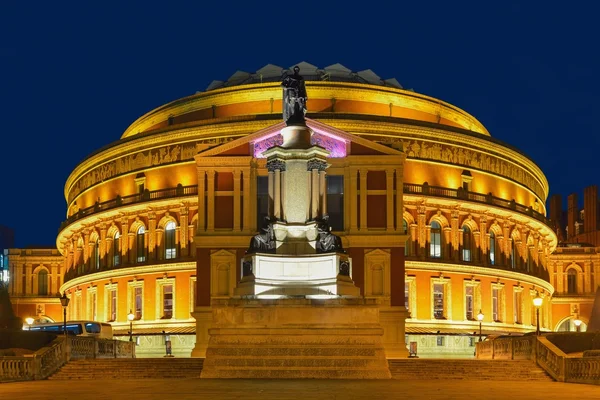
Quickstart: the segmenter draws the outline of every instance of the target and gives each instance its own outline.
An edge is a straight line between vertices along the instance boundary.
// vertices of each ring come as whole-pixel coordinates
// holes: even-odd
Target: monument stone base
[[[210,336],[201,378],[310,378],[333,379],[387,379],[391,377],[382,342],[383,330],[379,320],[379,308],[375,301],[362,298],[341,298],[321,300],[313,299],[280,299],[274,300],[234,298],[226,300],[213,300],[213,322],[209,332]]]

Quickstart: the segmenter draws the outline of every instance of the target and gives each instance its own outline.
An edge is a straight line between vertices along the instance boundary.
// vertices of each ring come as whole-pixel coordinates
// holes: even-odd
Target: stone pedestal
[[[355,286],[351,276],[351,261],[346,254],[331,253],[333,254],[316,254],[301,256],[283,256],[271,254],[256,254],[245,256],[242,263],[252,267],[242,268],[242,280],[234,290],[234,295],[243,297],[256,296],[263,298],[297,297],[318,298],[323,298],[341,296],[350,296],[355,297],[360,295],[360,289]]]
[[[387,379],[391,377],[382,342],[383,329],[380,323],[379,308],[375,303],[363,298],[344,299],[339,298],[331,300],[283,299],[278,300],[236,299],[213,301],[213,325],[209,330],[210,338],[201,378],[298,378]]]

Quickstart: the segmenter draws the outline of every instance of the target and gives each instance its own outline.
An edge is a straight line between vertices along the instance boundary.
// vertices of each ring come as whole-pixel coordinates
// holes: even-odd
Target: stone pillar
[[[84,237],[83,254],[84,258],[83,261],[85,265],[88,261],[90,257],[90,250],[89,246],[90,242],[90,233],[88,230],[84,231]]]
[[[358,192],[357,184],[358,180],[358,169],[354,168],[351,168],[349,173],[350,177],[350,188],[349,192],[350,202],[350,231],[355,233],[358,229],[358,200],[357,202]]]
[[[487,219],[484,215],[480,219],[480,243],[479,250],[481,257],[481,262],[483,266],[487,266],[489,262],[489,258],[487,254],[488,249],[489,237],[487,230]]]
[[[255,181],[254,170],[247,168],[242,171],[243,187],[243,230],[247,232],[254,230],[253,226],[256,220],[255,216],[253,221],[251,218],[256,212],[251,212],[250,205],[255,204],[254,200],[256,197],[256,193],[253,191],[254,197],[251,193]]]
[[[268,173],[268,215],[271,217],[275,216],[274,215],[274,210],[275,198],[274,200],[275,192],[275,185],[274,170],[269,170]]]
[[[123,264],[126,264],[128,261],[128,252],[130,247],[129,240],[129,227],[127,218],[123,218],[121,222],[122,232],[120,236],[121,244],[121,259]]]
[[[106,235],[107,231],[106,225],[102,224],[101,226],[100,224],[100,241],[99,256],[101,265],[97,266],[99,267],[108,265],[107,264],[107,257],[106,257],[108,252],[107,241]]]
[[[319,189],[320,207],[319,207],[321,211],[320,212],[321,216],[323,216],[327,214],[327,197],[326,176],[326,172],[327,171],[323,170],[319,172]]]
[[[158,255],[157,252],[157,245],[159,247],[162,242],[162,237],[158,237],[162,235],[162,229],[160,235],[157,231],[156,226],[157,226],[156,219],[156,212],[148,212],[148,256],[149,260],[153,260],[162,259],[162,254]],[[159,250],[158,253],[162,253]]]
[[[428,255],[426,246],[427,246],[429,230],[426,219],[426,206],[418,206],[418,217],[417,224],[418,236],[416,239],[418,243],[418,247],[419,255],[420,259],[425,259]]]
[[[390,232],[394,231],[394,170],[389,168],[385,170],[386,174],[386,231]]]
[[[197,233],[204,232],[206,227],[205,214],[205,194],[206,196],[205,189],[205,170],[198,170],[198,212]]]
[[[207,172],[207,232],[214,232],[214,225],[215,209],[214,205],[215,199],[215,172],[216,171],[212,170]]]
[[[403,223],[403,214],[404,210],[403,205],[403,177],[401,172],[397,169],[395,175],[396,187],[395,194],[396,196],[395,200],[396,204],[396,231],[402,231]],[[414,235],[412,239],[414,242]],[[410,251],[409,254],[413,254]]]
[[[282,219],[281,210],[281,169],[275,169],[274,172],[274,216],[277,220]]]
[[[367,172],[366,168],[361,168],[360,171],[360,223],[359,230],[365,231],[368,229],[367,216]]]
[[[319,173],[318,169],[312,168],[310,172],[311,178],[311,196],[310,200],[311,210],[310,215],[311,219],[316,219],[319,215],[319,176],[318,178]]]
[[[235,233],[241,231],[240,204],[241,206],[241,171],[237,169],[234,169],[233,174],[233,229]]]
[[[188,240],[189,242],[188,233],[188,207],[183,205],[180,209],[180,219],[179,223],[180,227],[179,232],[180,237],[179,241],[180,245],[180,257],[187,257],[189,254]]]
[[[451,253],[449,258],[455,261],[459,260],[460,245],[461,241],[461,237],[459,227],[459,212],[454,209],[451,213],[451,228],[450,249]]]

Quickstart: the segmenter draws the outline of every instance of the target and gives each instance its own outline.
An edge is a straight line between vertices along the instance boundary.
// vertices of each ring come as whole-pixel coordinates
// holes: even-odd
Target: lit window
[[[166,224],[165,229],[165,259],[172,259],[176,258],[176,246],[175,241],[176,225],[172,220]]]
[[[116,289],[112,289],[109,293],[109,321],[116,321],[117,317],[117,293]]]
[[[38,294],[43,296],[48,295],[48,272],[45,270],[41,270],[38,274]]]
[[[577,292],[577,271],[572,268],[567,271],[567,293],[570,294],[576,294]]]
[[[139,321],[142,317],[143,300],[142,297],[142,287],[138,286],[134,288],[134,293],[135,315],[135,319]]]
[[[167,284],[162,286],[163,294],[163,319],[171,319],[173,315],[173,285]]]
[[[489,242],[489,252],[490,264],[495,266],[496,262],[496,239],[495,234],[492,230],[490,233]]]
[[[90,309],[89,318],[94,321],[98,320],[97,319],[97,294],[94,288],[94,291],[88,292],[88,293],[90,297]]]
[[[445,319],[444,310],[444,284],[434,284],[434,305],[433,310],[435,319]]]
[[[512,269],[516,269],[517,263],[517,258],[516,258],[518,253],[517,250],[517,244],[515,240],[513,238],[511,241],[511,255],[510,253],[511,261],[511,265]]]
[[[472,286],[466,286],[465,295],[466,317],[467,320],[474,320],[474,316],[473,312],[474,306],[474,287]]]
[[[463,242],[462,257],[462,261],[469,262],[471,261],[472,245],[472,237],[470,228],[468,226],[464,226],[463,229]]]
[[[521,291],[515,291],[514,293],[513,300],[514,298],[513,305],[513,311],[514,323],[519,324],[523,323],[522,322],[521,313],[522,304],[522,300]]]
[[[327,175],[327,212],[329,216],[329,223],[333,231],[344,231],[344,177],[341,175]]]
[[[444,336],[437,336],[437,346],[444,346],[445,344]]]
[[[113,251],[113,264],[115,267],[120,265],[120,261],[119,242],[120,236],[119,232],[116,232],[113,238],[113,245],[112,243]]]
[[[140,226],[137,232],[136,239],[137,258],[137,262],[144,262],[146,258],[145,255],[145,228],[142,226]]]
[[[441,237],[441,227],[439,223],[435,221],[431,222],[430,239],[430,258],[441,258],[442,254]]]

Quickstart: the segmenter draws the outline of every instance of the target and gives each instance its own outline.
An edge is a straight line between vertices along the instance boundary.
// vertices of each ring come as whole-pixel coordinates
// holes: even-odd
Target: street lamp
[[[576,327],[576,331],[579,332],[580,332],[580,327],[582,323],[582,321],[578,318],[577,317],[574,321],[574,323]]]
[[[63,308],[64,323],[63,324],[63,332],[65,336],[67,335],[66,324],[66,315],[67,311],[66,311],[69,304],[70,300],[66,295],[66,291],[65,293],[64,291],[62,297],[60,297],[60,301]]]
[[[483,315],[481,308],[478,314],[477,313],[477,318],[479,322],[479,342],[483,341],[482,340],[482,322],[484,318],[484,313]]]
[[[130,323],[130,327],[129,334],[130,334],[129,341],[132,342],[132,323],[135,317],[130,308],[130,311],[128,315],[127,314],[127,319],[128,319]]]
[[[28,317],[25,319],[27,324],[28,324],[28,330],[31,330],[31,325],[33,324],[34,320],[34,318],[30,317]]]
[[[536,296],[537,297],[533,298],[533,303],[536,308],[536,335],[540,335],[539,311],[544,299],[538,295],[540,294],[536,292]]]

